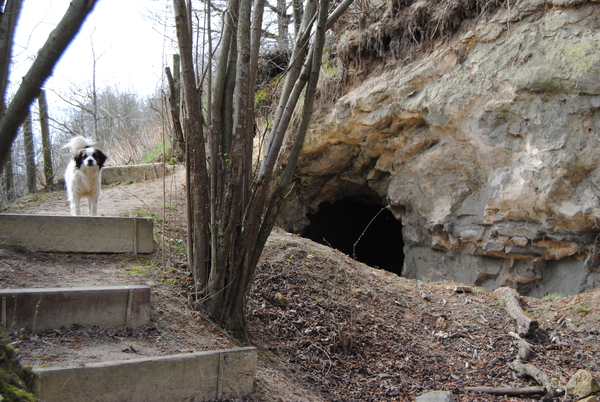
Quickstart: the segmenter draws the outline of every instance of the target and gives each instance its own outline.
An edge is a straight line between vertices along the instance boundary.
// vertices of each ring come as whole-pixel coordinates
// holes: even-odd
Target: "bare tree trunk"
[[[15,30],[22,6],[22,0],[9,0],[4,9],[4,13],[0,17],[0,118],[2,117],[5,108],[7,84],[8,84],[9,68],[10,62],[12,58],[12,51],[14,35]]]
[[[39,94],[40,89],[45,81],[51,74],[54,67],[70,42],[76,35],[87,16],[92,10],[97,0],[72,0],[66,13],[58,25],[53,31],[44,45],[40,50],[36,59],[25,76],[11,103],[0,118],[0,167],[7,161],[11,146],[18,133],[18,128],[23,122],[33,101]]]
[[[308,0],[300,33],[294,47],[294,60],[287,74],[269,143],[259,173],[254,177],[252,148],[254,133],[254,118],[253,101],[261,39],[262,18],[265,4],[262,0],[228,0],[221,40],[221,47],[212,87],[208,137],[209,160],[204,154],[204,142],[201,129],[198,144],[190,147],[195,162],[192,166],[194,176],[205,178],[194,182],[193,187],[210,183],[210,218],[206,223],[197,217],[206,215],[198,214],[198,200],[204,200],[194,187],[193,207],[194,254],[199,249],[207,259],[202,259],[195,255],[193,264],[196,280],[205,291],[204,305],[212,318],[225,327],[236,332],[243,330],[246,293],[265,242],[273,226],[283,190],[288,186],[308,127],[319,74],[326,27],[330,21],[327,16],[329,1]],[[184,130],[189,136],[192,132],[194,117],[199,113],[198,100],[188,99],[190,94],[197,94],[197,90],[186,82],[185,73],[190,63],[185,61],[192,53],[189,45],[190,35],[179,19],[185,8],[182,0],[175,0],[178,37],[182,62],[185,103]],[[299,130],[294,136],[293,153],[287,159],[288,168],[277,183],[274,172],[293,112],[304,90],[305,94],[303,116]],[[206,253],[199,241],[199,231],[210,233],[210,253]],[[309,47],[310,37],[314,38]]]
[[[244,321],[241,312],[230,310],[229,304],[236,303],[234,294],[239,288],[236,284],[246,274],[238,269],[237,261],[239,254],[237,250],[243,222],[244,207],[247,203],[250,196],[249,177],[252,161],[248,154],[248,147],[252,145],[253,129],[253,120],[249,114],[252,107],[248,94],[250,89],[251,59],[251,27],[252,5],[251,0],[240,0],[237,12],[238,18],[236,40],[237,38],[237,53],[235,71],[235,83],[233,97],[233,135],[227,139],[228,158],[218,160],[217,163],[223,163],[224,168],[223,189],[219,197],[225,201],[219,212],[224,228],[222,235],[213,247],[217,247],[218,262],[211,267],[208,286],[209,298],[206,303],[208,311],[215,319],[230,328],[236,329],[236,323]],[[252,94],[254,91],[254,82],[252,82]]]
[[[297,37],[291,58],[291,63],[288,67],[288,69],[282,90],[281,97],[274,117],[273,128],[267,140],[266,155],[272,154],[268,164],[265,164],[267,158],[264,159],[261,168],[261,173],[270,166],[274,166],[277,153],[269,153],[273,146],[278,149],[283,140],[284,133],[298,98],[303,87],[299,86],[298,79],[307,51],[316,8],[316,0],[306,0],[306,8],[303,12],[303,19],[300,25],[300,33]],[[296,93],[292,98],[292,92],[295,86],[297,88]],[[285,115],[287,119],[282,120],[286,111]],[[289,107],[288,104],[289,99],[291,101]]]
[[[224,282],[229,258],[222,253],[223,248],[233,249],[231,238],[233,228],[230,223],[230,219],[236,212],[231,210],[233,198],[231,193],[225,194],[231,179],[231,150],[233,103],[231,94],[234,87],[232,80],[235,74],[237,55],[237,28],[239,12],[239,0],[228,0],[224,18],[219,56],[217,62],[211,94],[210,130],[208,138],[210,153],[211,196],[210,200],[211,216],[211,259],[207,267],[207,295],[208,299],[205,304],[209,310],[218,310],[222,304],[225,288]],[[228,175],[228,179],[224,179],[224,175]],[[229,215],[223,212],[229,210]]]
[[[36,190],[36,186],[35,177],[36,173],[35,162],[35,156],[33,135],[32,128],[31,112],[27,116],[23,125],[23,131],[24,147],[25,157],[26,173],[28,192],[33,194]]]
[[[200,94],[196,87],[196,78],[194,70],[193,49],[191,28],[189,24],[188,9],[184,0],[174,0],[174,5],[177,34],[181,59],[183,93],[186,111],[183,121],[183,128],[187,138],[189,158],[188,168],[191,174],[190,190],[192,191],[191,198],[192,205],[188,205],[188,212],[192,218],[192,244],[191,248],[193,253],[192,259],[188,258],[196,284],[201,288],[205,286],[208,276],[206,264],[209,259],[209,232],[210,234],[208,195],[209,184],[206,163],[206,154],[204,142],[203,123]]]
[[[173,95],[174,97],[174,105],[175,103],[178,118],[180,118],[181,102],[181,75],[180,58],[179,54],[173,55],[174,91]],[[179,131],[175,131],[176,136],[175,137],[176,145],[175,143],[173,147],[174,149],[178,148],[179,150],[181,160],[183,160],[183,156],[185,152],[186,146],[185,142],[186,142],[183,131],[181,128],[181,124],[179,121]]]
[[[211,132],[208,139],[214,142],[218,140],[213,146],[217,147],[217,154],[221,156],[228,152],[225,143],[225,139],[231,136],[225,132],[231,130],[230,125],[224,122],[224,115],[231,114],[231,108],[227,106],[228,102],[225,98],[224,94],[230,92],[226,89],[232,86],[228,84],[228,77],[231,77],[231,66],[235,66],[235,57],[232,55],[235,41],[235,32],[233,28],[238,25],[236,17],[238,5],[238,0],[229,0],[227,4],[227,9],[225,13],[225,19],[222,30],[221,49],[215,70],[215,75],[212,90],[211,118],[210,125]],[[213,174],[220,175],[220,171],[215,171]],[[218,169],[218,164],[215,163],[213,167]]]
[[[270,213],[276,209],[267,210],[266,207],[273,203],[279,205],[279,194],[269,194],[271,190],[270,182],[275,166],[275,162],[281,150],[281,145],[295,105],[309,77],[309,70],[315,68],[317,78],[321,60],[319,56],[318,62],[313,63],[309,57],[305,65],[305,73],[300,75],[293,88],[288,99],[282,99],[286,104],[282,119],[275,134],[281,137],[273,142],[265,157],[269,165],[265,168],[265,163],[251,189],[248,194],[252,197],[245,202],[245,209],[243,218],[241,222],[242,231],[237,235],[232,271],[235,275],[230,274],[231,284],[227,284],[229,288],[226,297],[226,303],[220,312],[222,318],[216,315],[217,320],[230,328],[240,330],[244,324],[243,310],[246,292],[260,255],[266,241],[264,234],[269,235],[274,223],[275,215]],[[328,0],[319,3],[319,21],[315,40],[312,49],[318,48],[322,50],[328,7]],[[310,119],[311,102],[305,96],[305,103],[309,101],[309,105],[305,111],[309,113],[305,118]],[[315,94],[308,89],[306,95],[310,96]],[[209,311],[215,317],[214,313],[209,307]],[[277,200],[270,198],[275,195]]]
[[[287,0],[277,0],[277,5],[278,33],[278,47],[280,52],[289,52],[289,31],[288,27],[290,22],[289,17],[287,14]]]
[[[258,263],[261,252],[272,229],[282,201],[281,195],[286,187],[290,184],[304,141],[312,113],[321,64],[322,52],[325,39],[325,33],[330,21],[327,17],[328,5],[328,1],[323,1],[319,8],[317,26],[314,45],[311,50],[301,74],[301,78],[309,81],[306,89],[304,106],[301,121],[283,174],[276,186],[266,210],[264,222],[258,234],[254,251],[251,262],[254,266]],[[308,78],[303,78],[304,74],[308,74]],[[342,3],[340,6],[348,7]]]
[[[173,127],[173,142],[172,148],[176,158],[180,162],[184,161],[186,146],[181,122],[180,107],[180,93],[181,89],[180,80],[180,60],[179,55],[175,54],[173,57],[173,62],[174,76],[171,72],[170,68],[167,66],[165,70],[169,87],[169,103]]]
[[[51,188],[54,184],[54,178],[52,157],[49,124],[48,107],[45,90],[42,90],[38,99],[38,104],[40,115],[41,136],[42,142],[42,147],[44,171],[45,185]]]
[[[13,201],[15,197],[14,180],[12,156],[9,150],[8,158],[4,165],[3,172],[3,179],[5,194],[8,201]]]
[[[303,13],[302,0],[292,0],[293,15],[294,31],[295,36],[297,39],[300,35],[300,28],[301,22],[303,18]]]

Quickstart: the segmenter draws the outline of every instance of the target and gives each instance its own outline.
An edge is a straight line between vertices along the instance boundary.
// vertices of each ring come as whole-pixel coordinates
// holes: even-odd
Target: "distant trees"
[[[0,205],[5,201],[11,201],[16,198],[29,193],[33,193],[37,191],[41,188],[53,188],[53,180],[52,169],[49,170],[50,175],[41,175],[42,168],[41,165],[44,161],[43,154],[48,159],[48,163],[52,164],[52,150],[50,146],[46,149],[38,134],[41,131],[37,120],[38,111],[32,107],[31,111],[27,116],[21,128],[22,135],[17,137],[13,145],[10,155],[9,161],[5,165],[2,174],[3,181],[0,193]]]
[[[2,186],[4,195],[0,191],[0,205],[3,197],[10,200],[41,188],[55,188],[55,171],[62,175],[66,158],[60,147],[74,135],[82,135],[97,139],[105,150],[110,150],[110,163],[117,164],[139,163],[146,154],[150,154],[148,161],[161,155],[164,134],[167,148],[170,144],[164,122],[167,112],[161,90],[147,97],[142,97],[130,91],[121,91],[114,87],[106,87],[98,90],[94,98],[91,94],[91,89],[72,90],[68,95],[62,95],[65,107],[53,109],[50,117],[45,91],[41,91],[37,104],[31,105],[31,112],[22,126],[23,137],[19,136],[13,145],[10,169],[5,169]]]
[[[19,86],[10,103],[6,106],[10,66],[16,25],[19,19],[22,7],[22,0],[0,0],[0,6],[3,12],[0,16],[0,171],[5,167],[6,173],[3,181],[10,196],[14,193],[12,174],[12,166],[5,166],[10,159],[12,145],[16,138],[20,127],[28,116],[31,104],[39,96],[42,85],[51,74],[53,69],[60,57],[79,30],[86,17],[92,10],[97,0],[73,0],[63,18],[53,31],[44,45],[40,50],[35,60]]]
[[[56,127],[62,132],[62,139],[66,139],[76,135],[82,135],[93,138],[103,146],[111,150],[111,163],[120,164],[127,164],[139,160],[144,152],[158,144],[162,133],[162,122],[166,117],[167,112],[163,94],[159,91],[153,95],[143,98],[131,91],[122,91],[115,87],[107,87],[94,91],[91,87],[74,90],[67,96],[63,96],[63,100],[70,106],[61,110],[60,124]]]

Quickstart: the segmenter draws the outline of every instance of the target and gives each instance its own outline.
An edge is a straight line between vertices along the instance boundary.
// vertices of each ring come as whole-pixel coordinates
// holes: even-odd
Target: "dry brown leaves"
[[[273,354],[307,386],[318,390],[326,399],[334,401],[408,401],[429,390],[448,390],[454,392],[460,401],[490,400],[507,400],[509,398],[463,393],[466,386],[504,386],[519,387],[538,385],[527,379],[515,378],[506,364],[516,357],[517,346],[508,333],[516,327],[497,298],[487,291],[476,289],[471,293],[458,293],[450,283],[427,284],[407,280],[353,261],[342,254],[306,240],[287,236],[279,236],[271,239],[256,275],[248,308],[248,329],[254,342],[268,355]],[[543,323],[532,339],[536,355],[530,362],[564,385],[579,367],[599,372],[600,360],[593,351],[600,347],[599,332],[571,330],[559,322],[560,316],[555,321]],[[556,330],[562,331],[562,343],[552,342]],[[542,301],[534,302],[530,310],[543,309]]]

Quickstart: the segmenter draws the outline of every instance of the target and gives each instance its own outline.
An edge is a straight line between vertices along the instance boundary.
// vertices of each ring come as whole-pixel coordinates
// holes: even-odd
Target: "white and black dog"
[[[96,216],[98,209],[98,202],[101,192],[101,170],[107,158],[107,157],[101,150],[94,148],[95,142],[82,136],[76,136],[62,147],[71,149],[71,159],[68,164],[65,173],[65,181],[70,208],[71,215],[81,215],[81,211],[80,202],[83,197],[88,199],[89,216]]]

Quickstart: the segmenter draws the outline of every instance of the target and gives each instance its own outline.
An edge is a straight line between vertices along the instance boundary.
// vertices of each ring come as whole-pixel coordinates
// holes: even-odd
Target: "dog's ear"
[[[79,169],[81,166],[83,162],[85,155],[83,151],[79,151],[75,156],[73,159],[74,159],[76,166]]]
[[[94,155],[95,159],[97,160],[98,164],[99,167],[102,168],[108,157],[100,150],[95,150]]]

